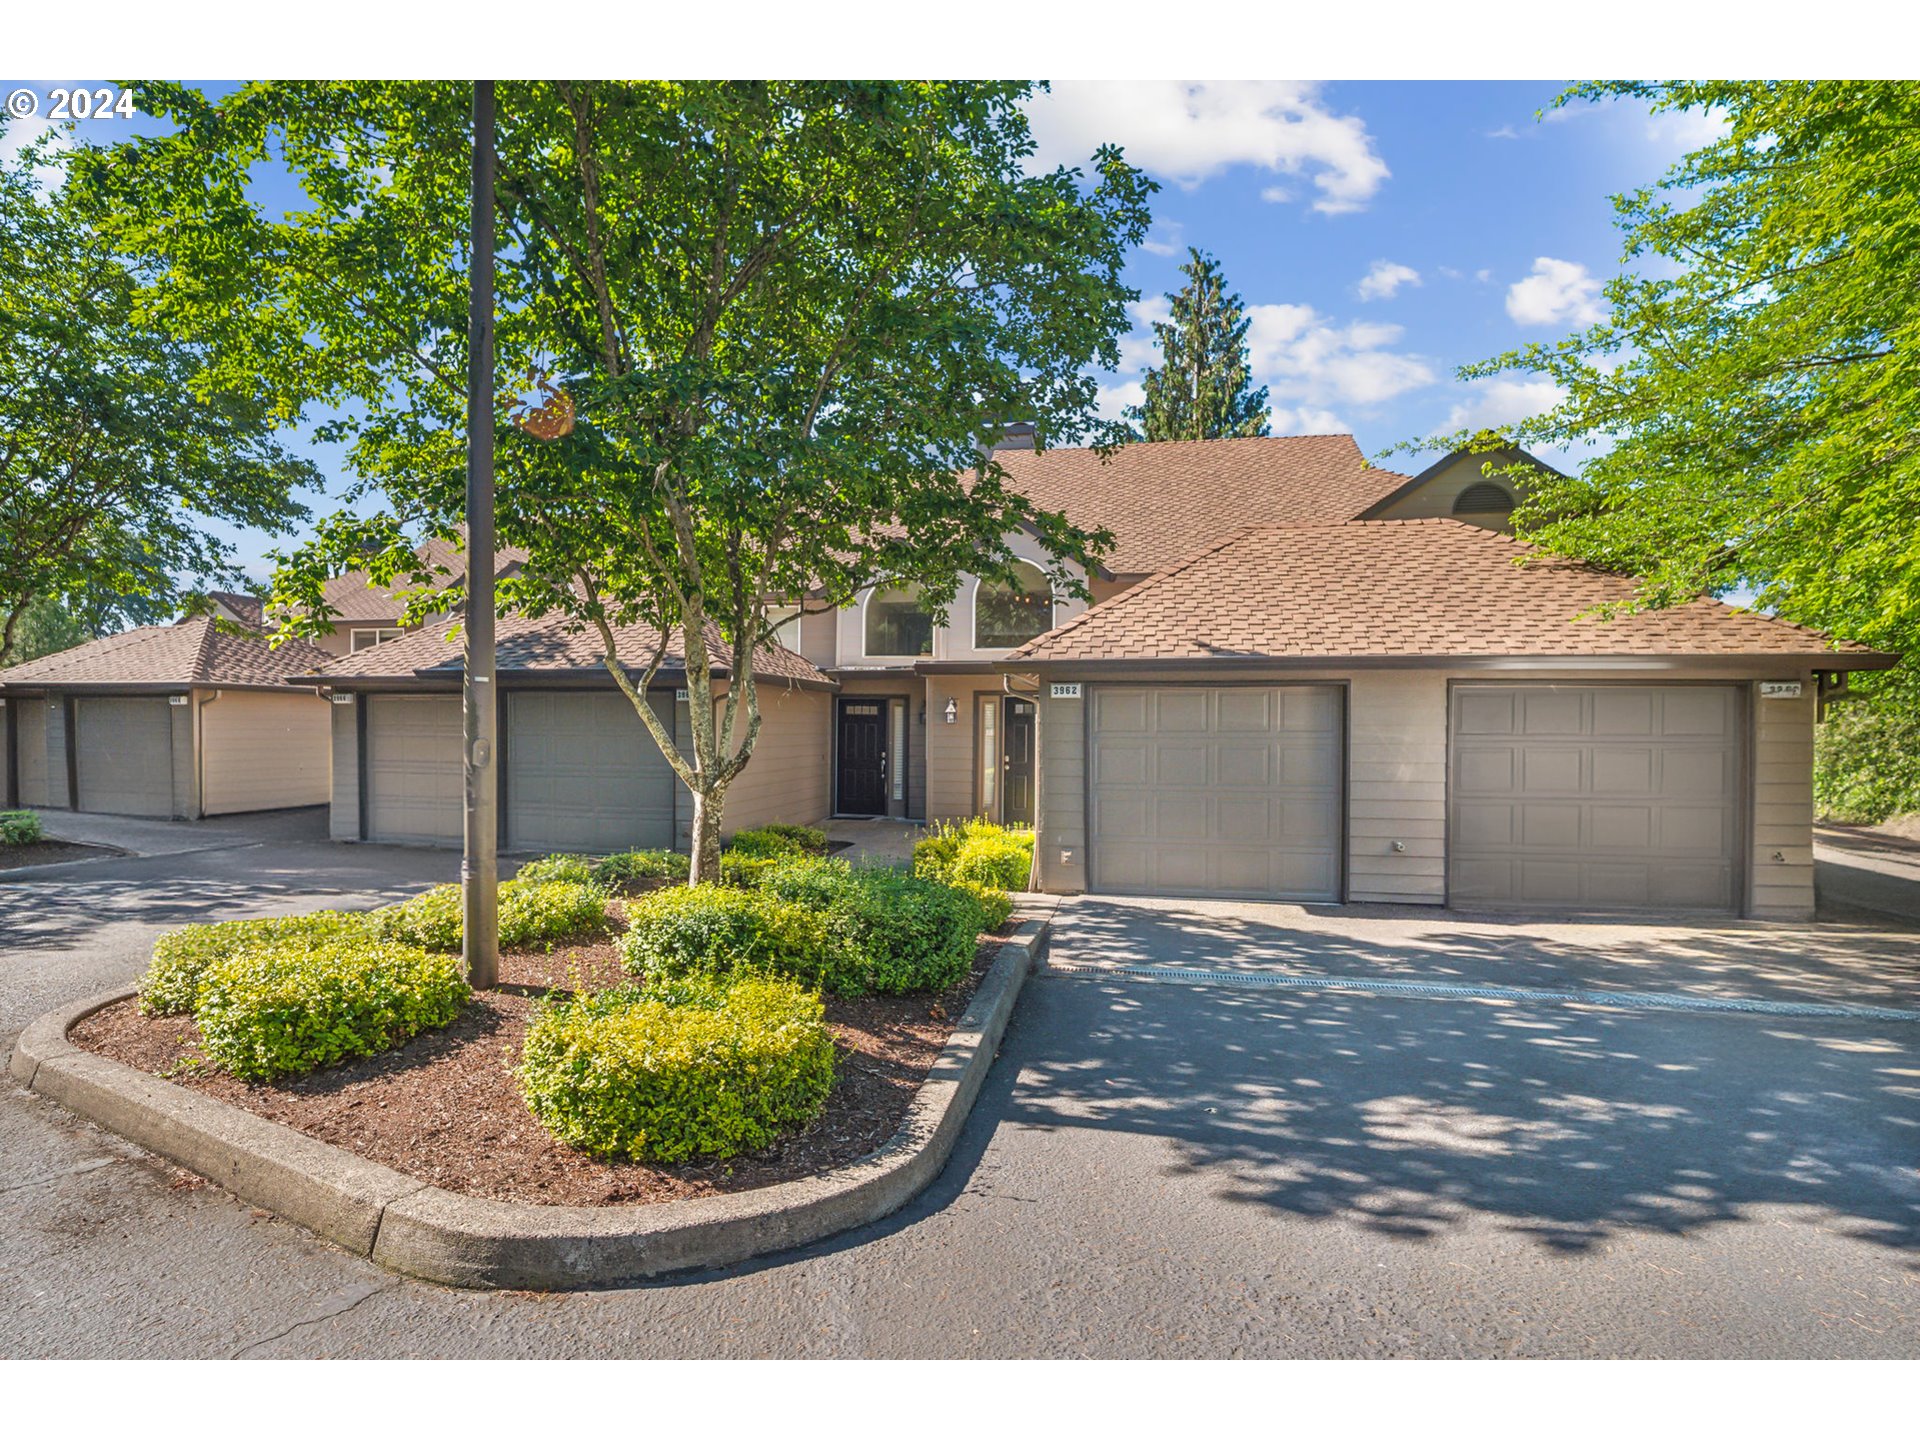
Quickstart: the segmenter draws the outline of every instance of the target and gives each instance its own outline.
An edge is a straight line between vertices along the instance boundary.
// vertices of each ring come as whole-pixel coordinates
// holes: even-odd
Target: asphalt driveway
[[[0,1355],[1387,1355],[1920,1356],[1920,1025],[1906,1020],[1654,1009],[1464,994],[1526,987],[1916,1008],[1912,934],[1873,921],[1772,932],[1753,927],[1537,927],[1388,911],[1311,915],[1286,907],[1168,906],[1078,900],[1062,906],[1052,970],[1030,985],[954,1161],[926,1195],[888,1221],[789,1256],[665,1283],[555,1297],[449,1292],[390,1277],[163,1165],[9,1085],[0,1098]],[[447,855],[266,841],[257,847],[109,864],[43,887],[0,886],[0,1041],[48,1006],[138,972],[153,932],[190,915],[364,902],[452,873]],[[1342,974],[1433,981],[1432,994],[1326,986]],[[1111,968],[1169,966],[1209,973],[1172,983]]]

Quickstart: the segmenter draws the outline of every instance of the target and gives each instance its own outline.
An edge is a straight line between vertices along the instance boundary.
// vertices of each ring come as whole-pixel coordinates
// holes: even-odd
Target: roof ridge
[[[211,676],[213,664],[213,639],[217,628],[211,616],[196,617],[202,628],[194,660],[188,672],[191,679],[201,680]]]

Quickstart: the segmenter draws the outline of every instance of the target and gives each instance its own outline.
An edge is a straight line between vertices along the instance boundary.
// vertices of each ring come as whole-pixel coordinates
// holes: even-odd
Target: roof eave
[[[996,670],[1023,674],[1073,673],[1121,675],[1149,671],[1187,671],[1209,673],[1261,670],[1305,670],[1451,669],[1514,673],[1579,670],[1597,670],[1626,673],[1746,673],[1762,668],[1850,671],[1884,671],[1899,663],[1899,657],[1878,652],[1819,652],[1795,653],[1547,654],[1293,655],[1234,654],[1206,656],[1066,658],[1056,657],[1011,658],[993,663]]]

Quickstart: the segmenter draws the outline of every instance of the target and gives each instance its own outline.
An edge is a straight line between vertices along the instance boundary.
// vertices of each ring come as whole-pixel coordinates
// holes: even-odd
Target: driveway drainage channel
[[[1697,997],[1638,992],[1567,991],[1499,986],[1479,986],[1321,974],[1274,974],[1173,967],[1070,962],[1052,958],[1045,967],[1050,972],[1102,976],[1161,983],[1342,991],[1441,998],[1528,1001],[1625,1009],[1713,1013],[1739,1013],[1792,1018],[1864,1020],[1920,1024],[1920,1010],[1737,998]]]

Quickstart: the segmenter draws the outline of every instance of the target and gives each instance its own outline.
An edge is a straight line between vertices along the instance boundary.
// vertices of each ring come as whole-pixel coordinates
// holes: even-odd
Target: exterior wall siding
[[[330,711],[335,708],[313,692],[295,691],[285,694],[229,690],[199,708],[202,772],[201,801],[206,815],[286,808],[327,803],[331,792]],[[340,707],[350,718],[353,707]]]
[[[1348,695],[1349,759],[1348,790],[1348,898],[1353,901],[1442,904],[1446,894],[1447,675],[1437,671],[1367,671],[1351,675]]]
[[[65,713],[66,700],[56,694],[43,702],[46,706],[44,725],[46,765],[45,776],[46,804],[49,808],[69,809],[73,798],[69,782],[67,733]]]
[[[358,728],[360,706],[365,703],[365,696],[354,696],[349,704],[330,703],[328,708],[331,713],[331,795],[329,825],[330,838],[336,841],[357,841],[361,835],[360,796],[360,762]]]
[[[1749,828],[1748,914],[1759,919],[1806,919],[1813,914],[1816,898],[1812,838],[1814,807],[1812,780],[1814,734],[1817,703],[1815,679],[1810,673],[1778,676],[1802,681],[1800,697],[1793,699],[1760,698],[1755,684],[1750,701],[1752,783]]]
[[[1510,533],[1512,527],[1504,516],[1480,514],[1454,515],[1453,508],[1461,493],[1474,484],[1490,479],[1510,492],[1514,489],[1513,477],[1504,475],[1487,476],[1483,471],[1490,457],[1483,454],[1461,456],[1419,488],[1401,497],[1375,518],[1386,520],[1398,520],[1435,517],[1457,519],[1463,522]]]
[[[197,715],[206,692],[188,693],[187,705],[169,705],[169,712],[172,770],[173,815],[177,818],[195,820],[203,818],[201,752],[196,742]]]
[[[773,822],[815,824],[828,814],[832,803],[829,795],[832,698],[820,692],[762,685],[757,688],[763,720],[752,758],[727,793],[722,821],[727,834]]]
[[[1053,698],[1049,686],[1043,686],[1038,700],[1037,749],[1038,783],[1036,802],[1036,868],[1038,889],[1050,893],[1077,894],[1087,890],[1086,821],[1086,700]]]
[[[54,771],[49,763],[49,732],[61,725],[58,702],[41,697],[11,698],[8,707],[18,731],[19,797],[21,806],[40,808],[65,808],[64,768],[60,772],[57,792],[53,784]]]

